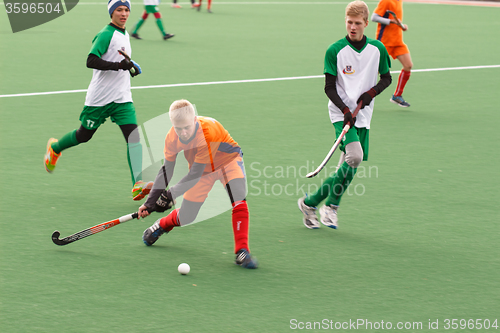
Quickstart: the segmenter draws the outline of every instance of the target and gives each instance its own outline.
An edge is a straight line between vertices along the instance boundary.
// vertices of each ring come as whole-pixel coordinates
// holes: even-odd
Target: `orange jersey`
[[[193,137],[188,142],[184,142],[180,140],[173,127],[168,131],[165,141],[164,155],[167,160],[172,162],[176,160],[176,157],[179,152],[183,151],[190,168],[195,163],[206,164],[205,173],[210,173],[226,165],[242,154],[241,148],[233,139],[228,132],[217,120],[207,117],[198,116],[195,133]]]
[[[385,46],[396,46],[403,45],[403,31],[398,25],[394,24],[385,25],[378,23],[376,34],[376,39],[381,41]],[[394,19],[394,17],[386,12],[388,10],[393,11],[400,20],[403,21],[403,5],[402,0],[381,0],[378,5],[374,12],[380,16],[385,18]]]

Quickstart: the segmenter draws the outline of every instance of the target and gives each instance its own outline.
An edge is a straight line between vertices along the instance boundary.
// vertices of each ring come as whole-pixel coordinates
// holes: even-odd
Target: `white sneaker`
[[[335,229],[337,229],[338,225],[338,219],[337,214],[338,206],[330,205],[331,206],[323,205],[319,210],[321,223],[328,227]]]
[[[303,220],[304,225],[308,228],[311,229],[316,229],[320,227],[320,226],[316,213],[317,208],[308,206],[304,203],[304,201],[306,197],[303,197],[298,200],[298,206],[300,210],[303,214],[304,215]]]

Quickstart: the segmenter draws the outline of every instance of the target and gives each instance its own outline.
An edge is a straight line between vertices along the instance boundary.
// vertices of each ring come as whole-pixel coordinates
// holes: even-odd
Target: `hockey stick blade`
[[[53,243],[57,245],[62,246],[66,245],[81,239],[92,235],[108,229],[121,223],[129,221],[138,217],[138,212],[131,214],[125,215],[119,218],[99,224],[71,235],[64,238],[60,239],[60,232],[56,230],[52,235],[52,239]]]
[[[120,50],[117,50],[119,54],[120,54],[130,63],[132,61],[129,55],[124,51],[119,49]],[[135,69],[133,66],[129,71],[133,74],[135,73]]]
[[[346,124],[343,129],[341,133],[337,139],[327,155],[320,165],[319,165],[317,169],[312,172],[308,173],[305,178],[311,178],[317,175],[326,165],[330,159],[333,155],[337,148],[339,146],[342,139],[349,130],[350,126]],[[353,118],[355,118],[360,110],[362,105],[362,101],[360,101],[352,115]]]
[[[126,60],[131,61],[131,59],[129,55],[124,51],[119,49],[120,50],[117,50],[119,54],[120,54],[126,58],[124,59],[128,59]]]

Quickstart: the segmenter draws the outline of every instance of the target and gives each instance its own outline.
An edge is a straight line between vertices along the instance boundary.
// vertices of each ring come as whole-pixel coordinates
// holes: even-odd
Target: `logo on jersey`
[[[347,65],[343,70],[343,73],[348,75],[356,73],[354,72],[356,71],[352,69],[352,66]]]

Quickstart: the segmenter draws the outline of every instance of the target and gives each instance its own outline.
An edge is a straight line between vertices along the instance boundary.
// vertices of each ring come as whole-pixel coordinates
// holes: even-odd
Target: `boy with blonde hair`
[[[350,129],[346,134],[339,147],[342,152],[337,171],[327,179],[315,193],[298,199],[299,208],[303,214],[303,224],[310,229],[315,229],[320,227],[316,212],[317,206],[326,198],[325,205],[319,209],[321,223],[331,228],[336,229],[338,225],[337,211],[342,197],[353,178],[361,162],[368,160],[369,134],[370,125],[374,106],[374,97],[379,94],[391,83],[390,66],[390,58],[384,45],[379,41],[368,38],[364,35],[364,31],[368,24],[369,9],[364,1],[353,1],[347,5],[345,15],[347,36],[329,46],[326,52],[324,63],[325,85],[325,92],[329,99],[328,107],[330,118],[338,138],[345,124],[350,124]],[[351,113],[361,101],[362,107],[357,116],[353,118]],[[380,79],[377,84],[377,78],[380,73]]]
[[[214,184],[218,180],[222,183],[226,190],[232,205],[232,222],[235,245],[234,250],[236,254],[235,264],[252,269],[257,268],[258,262],[251,256],[248,243],[249,213],[246,198],[246,181],[241,149],[228,132],[217,120],[208,117],[196,116],[194,107],[188,100],[177,100],[170,105],[169,114],[173,126],[166,135],[164,149],[165,163],[159,171],[147,201],[139,209],[139,217],[147,217],[151,211],[162,212],[173,207],[176,198],[182,196],[183,200],[180,208],[175,209],[167,216],[159,219],[150,227],[144,231],[143,240],[147,246],[153,245],[162,234],[171,232],[175,227],[183,226],[194,222],[198,213]],[[174,185],[169,184],[172,177],[177,156],[182,150],[189,165],[189,173]]]

